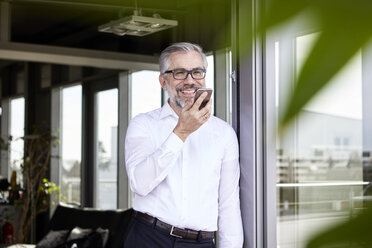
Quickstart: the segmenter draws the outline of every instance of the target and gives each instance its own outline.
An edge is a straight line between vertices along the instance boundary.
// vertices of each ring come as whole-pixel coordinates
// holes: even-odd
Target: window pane
[[[80,205],[81,201],[80,199],[81,191],[80,193],[81,177],[81,150],[82,142],[81,138],[82,134],[82,85],[70,87],[62,89],[62,110],[61,133],[61,137],[62,166],[60,174],[61,178],[60,184],[62,197],[62,201],[66,203],[76,203]]]
[[[144,113],[155,109],[161,107],[161,87],[159,81],[159,71],[148,71],[144,70],[144,71],[135,72],[131,74],[132,78],[131,91],[132,98],[131,105],[131,117],[135,117],[138,113]]]
[[[96,194],[96,207],[104,209],[117,209],[117,166],[118,124],[118,90],[116,89],[109,90],[100,92],[96,96],[96,143],[95,145],[96,149]]]
[[[215,86],[214,79],[214,57],[213,55],[209,55],[208,57],[207,55],[208,67],[207,72],[205,80],[206,86],[206,88],[210,88],[214,90],[214,84]],[[212,116],[214,113],[214,103],[213,101],[212,110]],[[211,97],[211,98],[214,102],[214,91]]]
[[[335,223],[348,219],[357,209],[363,207],[359,199],[363,194],[363,189],[366,184],[363,177],[363,145],[362,137],[363,133],[362,96],[362,56],[359,52],[348,64],[316,98],[303,109],[288,132],[277,140],[277,212],[278,216],[277,229],[277,247],[304,247],[308,239],[315,233]],[[291,65],[289,56],[284,47],[288,46],[285,41],[277,42],[275,47],[276,63],[275,67],[276,95],[276,103],[279,113],[285,103],[289,90],[291,86],[282,74],[293,70],[297,75],[313,43],[317,39],[318,33],[298,37],[294,39],[295,51],[294,63],[292,70],[285,67]]]
[[[214,89],[214,56],[212,55],[208,55],[207,58],[208,66],[205,80],[206,84],[206,87],[209,88]]]
[[[23,163],[24,149],[24,140],[20,138],[24,136],[25,110],[25,101],[23,97],[22,98],[12,99],[10,102],[10,134],[12,137],[12,141],[10,144],[10,171],[9,176],[14,169],[17,173],[17,183],[23,185],[22,181],[21,168],[21,164]]]

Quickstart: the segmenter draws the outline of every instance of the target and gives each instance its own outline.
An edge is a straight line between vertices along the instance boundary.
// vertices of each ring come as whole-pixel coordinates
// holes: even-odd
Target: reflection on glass
[[[61,183],[60,187],[62,198],[62,202],[69,203],[75,203],[80,205],[81,199],[80,201],[81,169],[81,148],[82,142],[81,138],[82,134],[82,87],[80,85],[62,89],[62,103],[61,138],[62,165],[60,173],[61,177]]]
[[[23,184],[22,182],[21,165],[23,163],[24,149],[24,140],[20,138],[24,136],[25,110],[25,101],[23,97],[22,98],[18,98],[10,100],[10,136],[12,137],[12,141],[10,144],[10,172],[9,174],[10,176],[13,169],[17,172],[17,183]]]
[[[118,89],[112,89],[110,90],[102,91],[96,94],[96,131],[95,138],[96,170],[96,196],[95,198],[96,202],[95,206],[102,209],[117,209],[117,177],[118,135]]]
[[[362,207],[363,186],[367,184],[363,182],[362,132],[362,77],[361,54],[359,53],[340,73],[333,78],[329,86],[309,104],[305,107],[288,132],[277,141],[277,246],[281,248],[292,248],[303,247],[308,239],[315,233],[333,224],[347,219],[358,209]],[[276,103],[279,112],[285,103],[286,95],[291,87],[280,74],[290,70],[285,69],[284,61],[288,55],[280,52],[282,43],[278,41],[275,46]],[[297,75],[310,48],[318,34],[305,35],[295,39],[295,68],[292,69]]]

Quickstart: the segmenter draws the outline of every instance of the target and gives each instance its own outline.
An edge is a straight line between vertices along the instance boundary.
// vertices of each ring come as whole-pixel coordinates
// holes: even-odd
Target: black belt
[[[167,232],[170,235],[178,238],[187,239],[197,240],[198,239],[210,239],[214,237],[214,232],[202,231],[197,231],[189,229],[184,229],[176,227],[161,221],[158,219],[144,213],[143,213],[136,211],[135,216],[146,221],[147,222],[153,224],[155,221],[155,227]]]

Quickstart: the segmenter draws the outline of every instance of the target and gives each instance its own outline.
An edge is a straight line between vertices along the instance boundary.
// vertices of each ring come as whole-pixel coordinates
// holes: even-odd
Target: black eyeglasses
[[[184,80],[188,77],[189,73],[193,79],[197,80],[204,79],[206,75],[206,71],[207,70],[198,68],[196,69],[188,70],[181,68],[178,69],[170,70],[165,71],[164,74],[167,73],[172,73],[174,79],[179,80]]]

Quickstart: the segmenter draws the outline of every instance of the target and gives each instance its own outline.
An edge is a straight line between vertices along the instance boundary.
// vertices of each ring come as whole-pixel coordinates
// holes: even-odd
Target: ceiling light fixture
[[[137,10],[135,10],[133,15],[118,19],[102,25],[98,26],[98,31],[103,32],[112,33],[121,36],[125,35],[142,36],[148,35],[159,31],[174,27],[178,25],[178,20],[173,20],[165,19],[161,18],[159,14],[154,14],[153,17],[148,17],[139,15]]]

